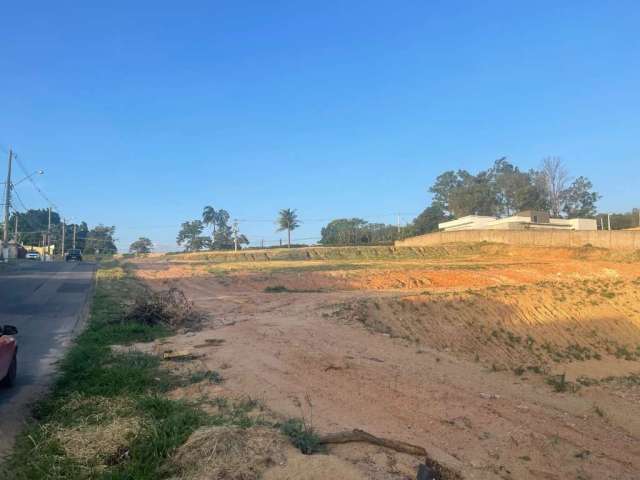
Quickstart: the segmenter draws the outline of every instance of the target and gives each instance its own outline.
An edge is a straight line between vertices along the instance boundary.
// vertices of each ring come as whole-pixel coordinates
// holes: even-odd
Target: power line
[[[18,164],[18,165],[28,181],[31,183],[34,188],[40,195],[48,204],[48,205],[52,207],[62,216],[60,209],[42,190],[36,183],[32,176],[25,167],[20,158],[16,155],[14,157]]]
[[[18,200],[20,204],[21,204],[25,211],[25,213],[29,210],[24,203],[18,193],[14,188],[13,193]]]
[[[133,230],[156,229],[174,229],[179,228],[179,225],[171,224],[165,225],[146,225],[124,226],[118,227],[118,230]],[[416,216],[420,213],[393,213],[389,214],[379,214],[368,216],[364,216],[370,219],[375,219],[392,217],[394,218],[398,215],[400,215],[404,221],[405,217]],[[301,219],[300,223],[325,222],[329,222],[341,218],[359,218],[357,217],[351,217],[345,216],[343,217],[309,219]],[[238,221],[246,224],[259,223],[276,223],[276,220],[258,219],[247,219],[239,218]]]

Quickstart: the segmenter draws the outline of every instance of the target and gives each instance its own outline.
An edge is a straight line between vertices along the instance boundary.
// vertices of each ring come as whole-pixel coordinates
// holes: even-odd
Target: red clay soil
[[[156,288],[177,286],[211,315],[207,325],[199,332],[175,336],[155,345],[156,351],[194,348],[206,368],[223,372],[226,390],[261,400],[272,410],[285,416],[301,416],[312,416],[315,427],[322,433],[358,428],[383,436],[423,446],[438,462],[458,470],[468,479],[637,479],[640,466],[640,386],[632,374],[640,374],[640,365],[633,349],[640,345],[640,299],[636,293],[640,264],[579,260],[554,250],[544,262],[478,268],[470,261],[467,268],[447,269],[446,263],[398,270],[392,268],[268,273],[248,271],[215,276],[153,261],[138,264],[138,274]],[[573,382],[567,392],[557,392],[545,382],[551,374],[564,372],[570,382],[581,376],[595,381],[574,391]],[[395,476],[384,468],[370,478],[406,478],[414,463]],[[263,288],[278,285],[307,292],[264,293]],[[216,346],[196,348],[212,338],[224,340]],[[356,452],[343,445],[339,454],[347,459]],[[303,401],[308,395],[312,409]]]

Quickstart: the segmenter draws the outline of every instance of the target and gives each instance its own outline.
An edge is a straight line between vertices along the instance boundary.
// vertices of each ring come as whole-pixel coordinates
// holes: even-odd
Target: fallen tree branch
[[[441,480],[461,480],[462,476],[454,470],[439,463],[429,456],[427,452],[423,447],[400,441],[375,436],[365,431],[359,429],[355,429],[350,431],[346,431],[329,434],[320,437],[319,444],[339,444],[355,442],[361,442],[368,443],[391,449],[395,451],[421,457],[425,459],[425,468],[418,472],[422,474],[422,478],[433,478]]]
[[[399,441],[378,437],[359,429],[355,429],[350,431],[346,431],[325,435],[320,437],[320,444],[333,444],[357,442],[364,442],[388,448],[399,452],[422,457],[428,456],[426,450],[422,447]]]

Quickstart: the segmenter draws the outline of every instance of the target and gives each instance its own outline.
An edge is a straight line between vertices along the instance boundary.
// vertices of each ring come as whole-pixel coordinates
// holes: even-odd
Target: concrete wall
[[[549,246],[564,247],[577,247],[589,244],[595,247],[623,250],[640,250],[640,231],[619,230],[615,231],[566,231],[544,230],[464,230],[466,231],[439,232],[418,236],[395,242],[395,246],[426,246],[459,242],[479,242],[483,241],[519,245]]]
[[[0,258],[4,261],[17,258],[18,252],[17,244],[13,241],[9,241],[6,245],[0,240]]]
[[[450,231],[478,229],[486,228],[486,225],[492,222],[496,221],[496,217],[488,216],[469,215],[456,219],[444,222],[438,224],[439,229]]]

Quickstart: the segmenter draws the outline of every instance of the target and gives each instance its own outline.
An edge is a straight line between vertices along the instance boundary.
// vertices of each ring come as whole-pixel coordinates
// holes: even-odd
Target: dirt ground
[[[210,259],[189,262],[187,257],[156,256],[131,262],[136,274],[156,289],[179,286],[210,317],[203,329],[162,340],[152,347],[157,352],[186,349],[196,353],[203,367],[223,373],[225,390],[262,401],[271,410],[285,417],[305,415],[322,434],[359,427],[373,434],[423,446],[433,458],[470,479],[638,479],[640,472],[640,260],[593,249],[548,249],[485,245],[468,250],[452,249],[439,256],[426,253],[409,258],[364,258],[234,261],[215,262]],[[393,454],[378,447],[352,444],[333,448],[331,452],[353,464],[366,478],[385,479],[414,478],[419,459]],[[184,395],[206,395],[220,386],[200,386]]]

